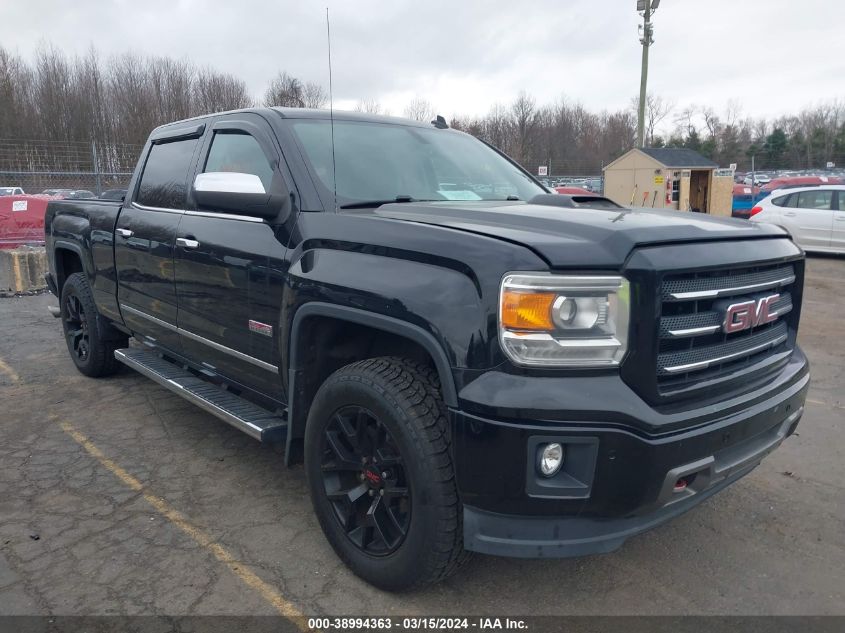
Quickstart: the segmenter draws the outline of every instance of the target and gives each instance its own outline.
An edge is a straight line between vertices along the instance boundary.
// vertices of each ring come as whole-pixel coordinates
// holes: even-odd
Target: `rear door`
[[[780,209],[783,226],[788,229],[799,245],[808,249],[819,248],[827,249],[830,245],[833,217],[832,203],[833,199],[833,191],[828,189],[812,189],[791,194],[787,206]]]
[[[840,189],[835,192],[836,198],[834,205],[832,233],[831,236],[831,247],[840,252],[845,252],[845,189]]]
[[[288,236],[265,220],[247,215],[194,208],[186,212],[179,225],[175,255],[176,285],[179,305],[178,318],[182,346],[188,358],[205,365],[231,382],[283,401],[284,397],[278,367],[278,318],[280,306],[269,302],[270,256],[284,254]],[[233,172],[253,174],[259,177],[267,191],[284,186],[279,169],[280,155],[271,129],[261,116],[247,112],[217,118],[203,144],[196,172]]]
[[[174,273],[174,252],[176,231],[185,209],[188,177],[193,171],[203,126],[194,126],[188,130],[170,129],[151,139],[135,193],[119,214],[115,231],[115,262],[118,279],[118,299],[124,322],[134,332],[155,340],[158,345],[175,352],[180,352],[180,340],[177,331],[177,308]]]

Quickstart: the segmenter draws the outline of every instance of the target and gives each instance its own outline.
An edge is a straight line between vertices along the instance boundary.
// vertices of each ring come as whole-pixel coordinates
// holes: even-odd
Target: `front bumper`
[[[542,406],[552,407],[555,400],[584,402],[583,394],[573,395],[569,378],[560,378],[551,398],[532,404],[533,419],[495,418],[453,409],[455,436],[453,446],[458,486],[464,506],[464,540],[466,549],[489,554],[519,557],[565,557],[609,552],[619,547],[626,539],[683,513],[751,471],[795,429],[802,415],[809,382],[807,360],[797,348],[790,362],[772,383],[743,397],[689,412],[687,428],[677,429],[679,413],[662,414],[649,407],[646,419],[631,420],[639,409],[639,399],[629,401],[627,410],[607,411],[608,406],[624,401],[628,391],[621,380],[605,382],[604,388],[622,390],[593,399],[593,407],[577,411],[566,409],[565,419],[543,415]],[[567,451],[563,471],[550,481],[536,475],[535,458],[538,442],[564,442]],[[485,391],[462,390],[462,404],[471,409],[473,403],[463,397]],[[503,405],[501,390],[492,401]],[[683,480],[686,486],[677,490],[678,480]]]

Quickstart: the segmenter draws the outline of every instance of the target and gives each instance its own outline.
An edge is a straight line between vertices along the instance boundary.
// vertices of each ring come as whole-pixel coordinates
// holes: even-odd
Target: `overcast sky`
[[[526,90],[544,104],[564,96],[596,110],[625,108],[639,89],[641,48],[638,41],[635,0],[538,0],[533,2],[457,0],[324,0],[320,2],[229,0],[6,0],[0,3],[1,44],[27,57],[44,41],[72,53],[83,53],[93,43],[105,56],[126,51],[181,57],[241,76],[257,97],[279,68],[305,80],[327,83],[325,6],[331,11],[335,106],[351,108],[359,98],[377,99],[395,115],[417,94],[431,101],[441,114],[485,114],[493,103],[509,103],[520,90]],[[731,98],[740,100],[744,115],[771,116],[790,113],[804,106],[845,97],[845,2],[826,0],[664,0],[655,15],[655,44],[651,49],[649,91],[677,102],[679,108],[691,103],[708,104],[721,110]]]

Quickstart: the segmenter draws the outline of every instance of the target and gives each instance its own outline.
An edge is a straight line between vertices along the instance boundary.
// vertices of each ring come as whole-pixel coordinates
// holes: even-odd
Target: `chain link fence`
[[[128,184],[143,146],[128,144],[97,144],[86,142],[59,142],[35,140],[0,139],[0,187],[20,187],[29,195],[57,189],[86,190],[98,195],[110,189],[126,189]]]

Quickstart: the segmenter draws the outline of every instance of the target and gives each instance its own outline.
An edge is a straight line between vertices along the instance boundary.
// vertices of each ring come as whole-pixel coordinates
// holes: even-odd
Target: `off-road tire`
[[[61,290],[61,319],[65,338],[71,358],[79,371],[88,377],[104,377],[116,373],[122,366],[114,357],[114,350],[128,346],[128,337],[118,331],[105,321],[98,313],[87,277],[84,273],[74,273],[67,278]],[[79,344],[83,336],[85,341],[84,353],[80,352]],[[71,333],[84,329],[84,333],[75,336]]]
[[[375,358],[354,363],[337,370],[319,388],[309,412],[305,437],[305,467],[315,512],[325,535],[337,554],[356,575],[379,588],[391,591],[402,591],[437,582],[451,575],[469,556],[463,548],[462,508],[457,492],[450,447],[450,437],[445,406],[442,401],[437,373],[429,366],[402,358]],[[330,422],[337,412],[349,406],[362,407],[373,413],[392,436],[403,460],[410,492],[410,519],[404,539],[395,551],[383,556],[370,555],[352,541],[328,498],[322,465],[328,450],[325,438]]]

